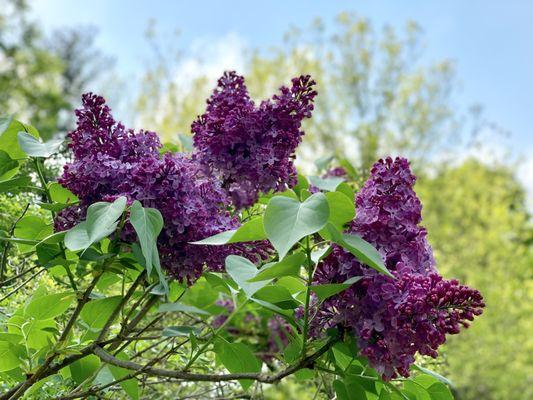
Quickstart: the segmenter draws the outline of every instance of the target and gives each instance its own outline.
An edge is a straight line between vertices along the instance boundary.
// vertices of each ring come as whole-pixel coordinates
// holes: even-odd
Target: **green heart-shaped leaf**
[[[264,227],[268,238],[279,254],[280,259],[284,258],[288,251],[301,239],[322,229],[327,223],[329,215],[329,208],[326,196],[322,193],[316,193],[301,203],[295,199],[283,196],[275,196],[269,202],[264,215]]]

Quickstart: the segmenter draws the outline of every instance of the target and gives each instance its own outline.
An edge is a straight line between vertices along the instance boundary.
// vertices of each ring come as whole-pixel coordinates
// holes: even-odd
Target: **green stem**
[[[302,344],[301,359],[305,358],[306,354],[307,346],[307,341],[309,330],[309,311],[310,305],[311,289],[313,273],[313,266],[311,256],[311,249],[309,237],[308,235],[306,238],[306,246],[305,250],[307,258],[307,272],[308,276],[307,280],[305,301],[304,318],[303,330],[302,339]]]
[[[44,175],[42,168],[41,162],[39,159],[35,158],[33,159],[36,170],[43,189],[47,198],[47,201],[52,202],[49,190],[47,185],[47,181]]]
[[[30,245],[35,245],[41,242],[35,240],[25,239],[13,237],[0,237],[0,242],[4,242],[15,243]]]
[[[46,197],[48,202],[52,203],[52,200],[48,186],[48,183],[42,169],[42,161],[37,158],[33,158],[34,164],[42,187],[45,192]],[[65,265],[64,267],[68,277],[71,286],[73,290],[77,292],[78,290],[77,286],[75,282],[74,277],[69,267],[70,266]],[[65,254],[65,250],[62,243],[60,245],[60,249],[64,258],[66,258]],[[53,218],[55,218],[56,214],[53,210],[52,213]]]

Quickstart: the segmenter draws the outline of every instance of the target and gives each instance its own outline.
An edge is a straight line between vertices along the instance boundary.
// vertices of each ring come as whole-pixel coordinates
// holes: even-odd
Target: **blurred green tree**
[[[27,121],[38,127],[42,137],[46,139],[57,134],[63,134],[72,127],[73,119],[72,109],[79,101],[79,96],[105,72],[113,68],[113,61],[101,53],[94,44],[95,30],[90,28],[70,28],[56,31],[48,39],[40,32],[39,27],[29,16],[30,8],[25,0],[6,0],[5,5],[0,10],[0,115],[16,113],[19,119]]]
[[[447,277],[456,277],[463,282],[479,289],[486,299],[487,307],[482,317],[458,338],[452,336],[444,351],[448,362],[447,373],[457,386],[459,399],[532,399],[533,367],[531,361],[533,350],[533,322],[531,318],[533,314],[532,243],[533,233],[525,206],[523,189],[513,176],[512,171],[504,166],[489,167],[471,158],[459,166],[441,166],[435,177],[420,177],[416,189],[424,205],[424,223],[427,227],[439,269]]]
[[[56,133],[59,119],[59,111],[68,109],[70,105],[63,97],[61,86],[61,74],[63,66],[60,59],[49,52],[40,45],[41,34],[36,26],[28,17],[28,7],[25,0],[7,0],[0,10],[0,114],[16,113],[22,119],[29,121],[40,129],[44,137],[49,137]]]

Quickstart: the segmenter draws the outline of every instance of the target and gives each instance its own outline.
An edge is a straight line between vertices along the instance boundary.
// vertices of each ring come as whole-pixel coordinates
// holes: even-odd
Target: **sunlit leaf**
[[[132,378],[130,379],[120,381],[120,385],[129,397],[134,400],[139,400],[139,391],[138,382],[136,378]],[[133,372],[126,369],[112,365],[108,365],[109,369],[116,380],[120,380],[130,373]],[[129,361],[129,357],[123,352],[122,352],[115,356],[120,360]]]
[[[200,329],[198,328],[193,327],[189,326],[169,326],[171,327],[166,327],[163,329],[162,336],[169,337],[174,337],[183,336],[188,337],[192,334],[196,336],[200,333]]]
[[[48,237],[53,234],[53,226],[37,216],[29,215],[22,218],[17,222],[14,233],[17,238],[24,239],[35,240],[39,241]],[[25,253],[33,251],[36,247],[33,245],[21,244],[17,244],[20,252]]]
[[[6,151],[0,150],[0,180],[5,180],[7,177],[8,179],[7,174],[12,171],[18,169],[19,165],[17,161],[12,159]]]
[[[256,276],[249,280],[249,282],[255,282],[274,279],[284,276],[298,276],[302,265],[303,265],[306,259],[306,255],[301,252],[289,255],[282,260],[281,261],[265,265],[259,271]]]
[[[328,238],[351,253],[361,262],[374,269],[390,277],[394,277],[386,267],[379,252],[369,243],[364,240],[359,236],[354,234],[343,234],[334,226],[330,223],[327,226],[328,234]]]
[[[124,211],[126,206],[126,197],[123,196],[116,199],[113,203],[103,202],[97,202],[88,207],[86,220],[77,225],[67,232],[65,238],[65,244],[67,248],[73,251],[84,250],[90,247],[93,243],[97,242],[110,235],[117,229],[118,221]]]
[[[284,258],[288,251],[301,239],[306,236],[317,232],[326,225],[329,215],[329,208],[327,200],[323,193],[318,193],[313,195],[301,203],[297,200],[282,196],[275,196],[269,202],[264,215],[264,228],[270,241],[279,254],[280,259]]]
[[[194,306],[189,305],[180,303],[164,303],[159,305],[158,311],[159,313],[166,312],[185,312],[189,313],[198,314],[209,315],[209,313],[205,311]]]
[[[8,371],[12,369],[17,368],[21,362],[16,354],[13,350],[13,344],[5,341],[0,341],[0,372]]]
[[[327,298],[332,296],[345,290],[362,278],[358,276],[354,277],[348,279],[342,283],[336,284],[330,284],[312,285],[311,289],[317,296],[320,300],[324,300]]]
[[[311,184],[321,190],[334,192],[339,185],[344,182],[344,178],[340,177],[323,178],[315,176],[308,176],[309,180]]]
[[[222,245],[240,242],[248,242],[252,241],[263,240],[267,238],[263,225],[263,217],[255,217],[245,223],[237,229],[223,232],[217,234],[199,241],[191,242],[192,244],[203,245]]]
[[[26,154],[20,146],[18,138],[18,133],[22,131],[28,131],[31,136],[38,139],[39,135],[36,129],[29,125],[26,125],[10,117],[0,119],[0,149],[8,153],[11,158],[16,160],[26,158]]]
[[[258,271],[256,266],[246,258],[234,255],[231,255],[227,257],[225,262],[226,270],[231,277],[246,294],[249,298],[260,289],[269,283],[273,279],[266,280],[259,282],[250,282],[251,279],[255,277]]]
[[[35,157],[40,157],[47,158],[54,154],[58,152],[63,140],[52,140],[47,142],[43,142],[26,132],[23,131],[18,133],[18,141],[21,148],[28,156]]]
[[[134,201],[130,209],[130,221],[137,234],[146,265],[148,275],[150,275],[153,267],[156,269],[159,276],[161,273],[161,268],[157,246],[157,239],[163,227],[163,219],[161,213],[157,210],[153,208],[143,208],[140,202]]]
[[[269,302],[284,310],[289,309],[293,309],[301,305],[298,301],[296,301],[288,290],[288,289],[282,286],[271,286],[266,286],[260,289],[255,293],[253,297],[257,299]]]
[[[31,301],[24,310],[24,315],[40,320],[53,318],[64,313],[70,306],[74,297],[74,293],[57,293],[55,294],[51,294],[39,297]]]

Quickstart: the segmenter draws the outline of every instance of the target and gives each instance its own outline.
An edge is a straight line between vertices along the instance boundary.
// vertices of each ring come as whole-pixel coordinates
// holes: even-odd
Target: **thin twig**
[[[14,294],[27,284],[33,279],[37,276],[39,275],[47,269],[43,268],[32,275],[27,279],[3,297],[0,299],[0,303]]]
[[[0,287],[6,286],[7,285],[11,282],[19,278],[36,269],[39,268],[39,265],[36,265],[32,267],[21,272],[16,275],[9,278],[2,282],[0,282]]]
[[[7,263],[8,254],[10,246],[10,242],[6,240],[4,247],[0,264],[0,288],[6,283],[3,282],[5,270],[5,267]],[[9,237],[13,236],[15,228],[18,223],[24,216],[28,210],[30,204],[28,202],[22,213],[14,222],[11,226],[9,232]]]

